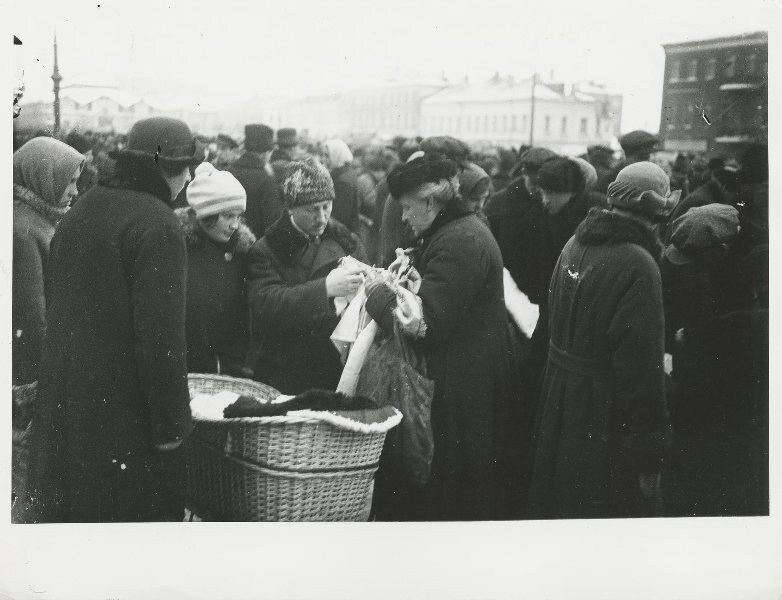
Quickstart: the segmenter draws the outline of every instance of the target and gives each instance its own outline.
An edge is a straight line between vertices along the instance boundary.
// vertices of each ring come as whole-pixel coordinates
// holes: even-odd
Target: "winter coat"
[[[249,337],[247,325],[246,276],[246,260],[249,249],[256,239],[247,226],[243,223],[228,243],[215,242],[204,233],[191,209],[178,209],[176,213],[185,235],[188,257],[186,324],[188,353],[187,358],[188,371],[199,373],[221,373],[241,377],[247,353]]]
[[[413,261],[423,278],[419,293],[427,329],[425,338],[411,342],[421,348],[426,358],[428,377],[434,381],[431,421],[435,446],[431,478],[423,489],[405,491],[395,474],[379,473],[375,490],[377,518],[395,520],[454,520],[499,519],[507,516],[508,491],[512,483],[507,460],[518,455],[511,443],[514,413],[512,407],[510,341],[503,289],[503,269],[500,251],[486,226],[467,208],[442,212],[419,242]],[[366,305],[368,312],[387,333],[393,328],[392,310],[396,305],[394,293],[384,286],[372,291]]]
[[[94,187],[63,217],[52,240],[46,283],[48,332],[44,347],[32,432],[31,481],[32,510],[36,519],[60,521],[120,521],[181,520],[183,513],[183,484],[184,466],[182,450],[158,451],[155,446],[183,440],[192,429],[187,382],[185,316],[187,256],[181,226],[167,203],[171,193],[163,178],[138,177],[105,181]]]
[[[360,199],[357,180],[357,174],[355,168],[350,165],[345,165],[332,171],[331,176],[334,184],[335,198],[333,204],[332,218],[343,224],[353,233],[359,233],[359,221]]]
[[[280,189],[272,176],[267,173],[263,162],[257,154],[251,153],[245,153],[234,162],[227,170],[235,176],[245,189],[247,196],[247,203],[244,218],[252,233],[259,238],[263,235],[266,229],[279,218],[283,209],[283,203]]]
[[[292,225],[290,212],[286,211],[267,231],[266,235],[252,246],[248,253],[248,294],[252,345],[250,362],[254,365],[255,378],[286,394],[297,394],[310,388],[335,389],[342,371],[340,356],[329,338],[339,321],[334,303],[326,294],[325,278],[344,256],[350,255],[360,260],[365,261],[364,250],[357,236],[335,220],[330,220],[321,238],[318,252],[311,267],[302,264],[302,256],[308,245],[307,238]]]
[[[288,152],[280,148],[276,148],[272,153],[270,157],[270,162],[274,175],[274,179],[278,185],[282,184],[287,164],[293,161],[293,159]]]
[[[13,206],[13,271],[12,294],[12,377],[14,385],[19,385],[37,380],[43,341],[46,330],[46,306],[44,292],[44,278],[49,252],[50,243],[55,230],[55,221],[25,203],[15,200]]]
[[[659,472],[667,441],[668,425],[664,392],[664,323],[661,279],[658,264],[659,244],[652,231],[620,214],[593,208],[563,250],[553,275],[549,295],[550,350],[543,379],[536,425],[535,454],[529,509],[532,518],[572,518],[644,516],[639,490],[639,475]]]

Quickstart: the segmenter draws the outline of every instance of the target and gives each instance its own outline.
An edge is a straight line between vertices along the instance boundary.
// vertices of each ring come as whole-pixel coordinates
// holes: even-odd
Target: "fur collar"
[[[663,246],[654,232],[641,224],[616,212],[594,207],[588,213],[586,217],[576,230],[575,234],[577,241],[586,246],[605,246],[623,243],[633,243],[647,250],[654,259],[659,262],[663,250]]]
[[[170,207],[172,202],[170,189],[164,178],[156,171],[152,169],[123,169],[118,165],[116,169],[110,172],[104,177],[99,180],[99,184],[105,187],[117,189],[123,189],[150,194],[158,198]]]
[[[285,209],[280,218],[266,230],[264,238],[271,249],[288,263],[292,265],[299,251],[309,243],[304,235],[294,228],[289,211]],[[358,243],[347,227],[331,218],[323,234],[322,239],[331,238],[341,246],[347,255],[354,255],[358,247]]]
[[[186,242],[188,248],[198,248],[210,243],[215,244],[203,231],[198,223],[195,213],[191,208],[187,207],[178,209],[174,211],[182,227]],[[229,242],[225,244],[227,253],[232,255],[245,256],[256,239],[254,235],[246,225],[242,223]]]
[[[69,209],[69,206],[61,207],[54,206],[46,202],[31,190],[19,184],[13,183],[13,197],[15,202],[19,202],[28,206],[55,226]]]

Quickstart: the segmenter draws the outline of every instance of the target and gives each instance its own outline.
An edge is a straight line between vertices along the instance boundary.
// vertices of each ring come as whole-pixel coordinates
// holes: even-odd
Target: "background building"
[[[488,81],[475,84],[467,82],[440,91],[423,100],[421,107],[421,135],[453,135],[474,145],[515,146],[532,143],[566,154],[582,154],[588,145],[608,142],[619,133],[622,105],[622,98],[591,82],[578,83],[566,90],[565,84],[539,81],[533,86],[532,78],[516,82],[511,78],[502,78],[497,75]]]
[[[660,132],[666,150],[681,152],[702,152],[728,156],[738,156],[747,143],[756,142],[768,143],[768,32],[756,32],[737,36],[663,45],[666,54]]]

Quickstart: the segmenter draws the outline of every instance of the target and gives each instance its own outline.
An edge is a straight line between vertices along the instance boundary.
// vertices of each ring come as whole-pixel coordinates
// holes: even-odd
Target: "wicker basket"
[[[386,433],[362,433],[345,430],[316,419],[284,416],[209,420],[196,417],[194,419],[194,437],[237,458],[254,463],[266,468],[292,471],[311,472],[369,467],[378,464]],[[265,399],[275,399],[280,393],[263,383],[219,375],[189,374],[189,385],[191,397],[201,394],[214,394],[225,390]]]
[[[348,471],[305,473],[269,469],[229,456],[192,437],[188,444],[188,507],[203,519],[222,521],[355,521],[366,520],[366,507],[370,497],[376,466]]]

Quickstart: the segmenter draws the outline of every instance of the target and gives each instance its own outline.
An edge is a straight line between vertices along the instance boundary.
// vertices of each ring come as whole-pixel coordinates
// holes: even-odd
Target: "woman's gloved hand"
[[[393,310],[395,317],[399,323],[402,332],[411,337],[421,338],[425,336],[426,332],[426,325],[423,316],[423,311],[420,299],[416,294],[400,286],[397,290],[397,308]]]

